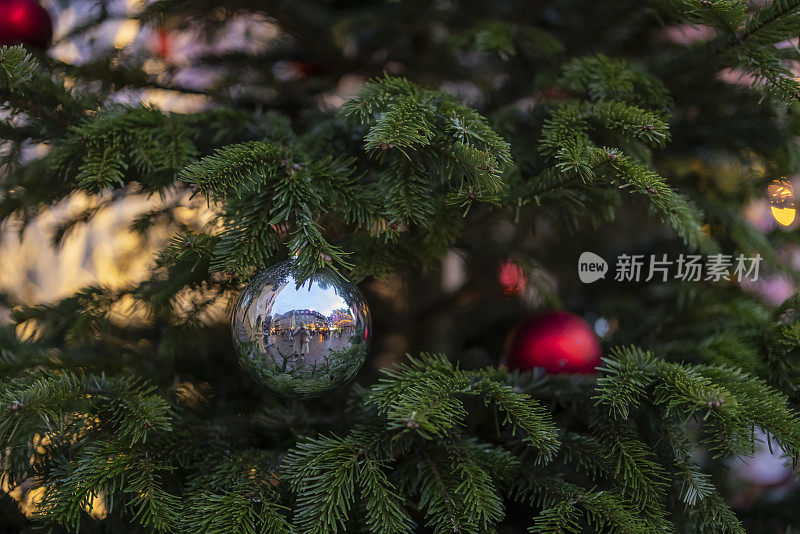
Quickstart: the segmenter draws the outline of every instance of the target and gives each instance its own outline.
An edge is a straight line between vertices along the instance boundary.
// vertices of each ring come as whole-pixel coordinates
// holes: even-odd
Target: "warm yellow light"
[[[782,226],[788,226],[792,224],[796,217],[796,209],[795,205],[793,187],[791,183],[784,179],[776,180],[768,186],[768,195],[771,207],[771,212],[775,220]]]
[[[94,519],[103,519],[107,516],[108,512],[103,493],[98,493],[92,495],[84,508],[87,513]]]
[[[119,27],[115,36],[114,43],[114,48],[121,49],[129,45],[137,36],[139,29],[139,21],[135,19],[127,19]]]
[[[781,208],[771,207],[771,211],[773,216],[777,222],[783,226],[787,226],[791,225],[794,221],[796,216],[796,210],[793,208]]]
[[[35,319],[16,324],[15,330],[17,337],[21,340],[28,342],[33,342],[37,340],[41,337],[41,332],[38,324]]]

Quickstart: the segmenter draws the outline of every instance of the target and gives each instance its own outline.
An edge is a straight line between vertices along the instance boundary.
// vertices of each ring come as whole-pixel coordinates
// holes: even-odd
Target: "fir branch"
[[[458,495],[462,496],[464,509],[469,518],[467,521],[472,524],[476,524],[480,530],[488,530],[502,519],[504,515],[503,501],[498,494],[490,474],[477,459],[483,454],[476,450],[473,443],[457,440],[445,446],[446,453],[451,460],[450,471],[455,480],[461,481],[455,490]]]
[[[787,398],[766,384],[763,380],[734,369],[719,367],[703,366],[698,369],[700,374],[730,391],[736,401],[736,411],[747,426],[756,425],[772,435],[777,443],[788,453],[796,458],[800,456],[800,420],[796,411],[788,406]],[[743,434],[742,439],[748,437]]]
[[[469,507],[462,494],[458,493],[459,480],[451,473],[447,455],[435,447],[430,451],[424,453],[422,457],[423,461],[420,469],[418,491],[420,495],[419,506],[425,509],[426,524],[437,534],[443,534],[451,532],[478,532],[480,527],[475,521],[479,518],[471,513]]]
[[[611,457],[615,464],[614,478],[621,494],[626,498],[638,503],[643,518],[660,528],[667,528],[668,522],[666,518],[667,514],[662,499],[663,493],[667,485],[666,472],[663,466],[658,463],[653,453],[648,446],[638,439],[632,428],[623,422],[601,417],[593,426],[604,429],[596,437],[598,443],[611,453]]]
[[[699,210],[683,196],[669,187],[659,175],[642,164],[626,156],[621,155],[617,150],[607,148],[592,150],[592,157],[593,165],[599,166],[600,174],[605,176],[613,183],[625,182],[621,187],[632,186],[634,191],[647,197],[652,204],[656,207],[684,241],[691,246],[695,246],[701,239]]]
[[[735,38],[736,42],[741,44],[749,40],[754,40],[764,43],[775,43],[796,36],[797,25],[800,20],[800,0],[774,0],[756,12],[756,13],[747,23],[744,28]]]
[[[614,533],[641,533],[656,532],[660,529],[641,518],[639,512],[632,503],[625,501],[618,493],[610,491],[588,490],[557,478],[524,476],[515,484],[513,496],[517,500],[525,500],[542,508],[542,512],[538,514],[528,532],[542,533],[581,532],[585,529],[582,520],[584,515],[588,524],[593,530]]]
[[[86,118],[78,124],[70,126],[67,135],[61,139],[52,156],[53,171],[66,180],[73,181],[80,188],[92,191],[120,187],[129,182],[137,181],[150,191],[162,191],[176,179],[181,168],[197,155],[192,133],[183,123],[180,117],[162,113],[155,109],[142,106],[137,107],[111,106],[102,111]]]
[[[526,394],[515,392],[511,387],[498,382],[491,370],[467,372],[454,367],[444,355],[433,355],[422,353],[418,359],[408,356],[408,362],[397,369],[384,371],[385,376],[372,389],[364,401],[378,408],[379,412],[387,415],[391,429],[418,434],[427,440],[447,435],[452,429],[462,425],[467,415],[466,409],[458,397],[462,395],[482,396],[486,402],[495,402],[505,415],[505,422],[511,423],[513,431],[522,430],[528,443],[539,451],[541,461],[548,461],[558,448],[559,442],[549,414],[534,400]]]
[[[270,452],[249,450],[224,459],[211,455],[199,462],[195,473],[189,481],[184,500],[186,508],[180,520],[182,531],[209,534],[233,533],[238,534],[263,534],[291,532],[291,527],[286,517],[287,509],[281,504],[277,486],[278,480],[276,473],[267,467],[272,463]]]
[[[515,24],[499,20],[492,20],[479,25],[455,37],[454,45],[459,47],[466,48],[479,52],[494,53],[505,59],[516,56],[527,56],[535,58],[551,59],[564,51],[564,45],[551,34],[536,27],[520,24]]]
[[[643,69],[630,65],[627,61],[598,54],[572,59],[564,65],[559,82],[562,86],[576,92],[584,94],[593,101],[616,100],[666,110],[671,104],[671,99],[663,83],[657,78]]]
[[[534,519],[534,523],[528,528],[528,532],[535,534],[562,534],[577,533],[581,531],[582,527],[579,522],[580,516],[580,510],[571,502],[561,502],[543,511]]]
[[[600,368],[602,374],[597,383],[597,395],[594,401],[616,419],[621,420],[628,419],[632,408],[637,406],[652,383],[654,374],[660,368],[660,363],[653,355],[635,348],[614,348],[611,353],[612,357],[603,359],[604,366]]]
[[[398,103],[380,116],[371,127],[365,137],[365,149],[369,151],[386,150],[388,146],[399,150],[408,157],[406,150],[416,146],[424,147],[429,144],[433,134],[432,126],[426,115],[430,116],[430,110],[425,108],[415,99],[411,95],[400,99]]]
[[[286,456],[281,470],[297,493],[297,505],[293,522],[300,532],[327,533],[340,532],[356,499],[356,487],[368,505],[376,510],[367,514],[366,521],[375,532],[409,532],[412,524],[392,485],[382,473],[385,463],[392,458],[392,443],[387,440],[386,434],[371,428],[358,428],[345,438],[323,437],[304,441]]]
[[[269,179],[275,177],[278,172],[287,172],[290,164],[286,150],[274,144],[254,141],[240,144],[230,145],[217,149],[214,153],[188,165],[181,172],[181,178],[184,182],[195,184],[198,189],[211,197],[224,199],[229,195],[236,195],[243,187],[250,186],[255,187],[256,192],[267,185]]]
[[[788,406],[786,398],[771,388],[762,380],[737,370],[718,366],[700,366],[688,367],[655,359],[652,354],[634,348],[615,349],[612,353],[617,360],[606,360],[605,375],[598,382],[596,402],[611,415],[619,418],[641,403],[646,391],[653,389],[655,405],[665,407],[667,413],[683,418],[694,415],[706,421],[704,441],[717,456],[752,453],[754,445],[751,433],[752,426],[756,425],[773,434],[780,445],[793,455],[797,456],[800,432],[797,416]]]
[[[125,496],[124,506],[133,521],[158,532],[171,532],[177,521],[179,506],[179,500],[163,488],[160,481],[161,473],[170,470],[169,466],[151,459],[145,454],[134,453],[113,443],[98,441],[83,447],[74,463],[61,462],[50,483],[45,485],[44,496],[36,511],[38,520],[56,521],[78,530],[86,508],[95,497],[102,495],[108,498],[107,505],[114,509],[113,496],[119,492]]]
[[[11,47],[5,46],[0,47],[0,67],[4,75],[0,88],[10,92],[15,90],[16,86],[28,83],[32,81],[34,76],[34,72],[39,66],[38,61],[25,51],[26,50],[20,45]]]
[[[102,376],[80,375],[67,372],[44,374],[40,377],[30,376],[6,381],[0,394],[0,408],[9,411],[10,415],[0,420],[0,442],[11,447],[20,437],[18,433],[24,428],[31,433],[36,432],[60,434],[72,427],[68,416],[75,412],[87,411],[100,417],[100,427],[114,432],[119,440],[129,440],[131,445],[145,442],[151,432],[165,432],[171,430],[171,423],[166,402],[156,393],[153,387],[137,383],[135,379],[109,379]]]
[[[662,4],[673,13],[679,13],[681,18],[695,24],[704,24],[719,29],[729,36],[735,35],[736,30],[744,23],[747,12],[747,4],[742,0],[712,0],[708,1],[698,0],[661,0],[653,3]]]
[[[717,532],[725,534],[743,534],[746,532],[740,521],[725,501],[718,493],[714,492],[699,502],[698,506],[694,508],[690,511],[690,517],[696,520],[698,530],[704,532]]]

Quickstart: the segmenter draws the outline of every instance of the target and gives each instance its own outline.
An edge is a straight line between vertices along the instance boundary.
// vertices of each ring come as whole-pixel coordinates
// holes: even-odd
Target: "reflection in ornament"
[[[352,379],[364,362],[368,350],[371,315],[365,299],[355,285],[330,271],[321,271],[299,286],[291,270],[291,260],[273,266],[256,276],[244,289],[235,307],[232,324],[234,342],[239,360],[257,379],[278,394],[291,397],[309,397],[322,394],[338,387]]]
[[[796,210],[792,185],[788,180],[783,179],[776,180],[768,186],[768,194],[770,201],[772,215],[777,222],[783,226],[789,226],[794,222],[796,215]]]

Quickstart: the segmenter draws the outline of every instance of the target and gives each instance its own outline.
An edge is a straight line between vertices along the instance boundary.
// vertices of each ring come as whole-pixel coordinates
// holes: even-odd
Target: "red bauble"
[[[0,45],[8,46],[21,44],[31,48],[46,49],[52,37],[52,21],[47,11],[34,0],[0,0]]]
[[[527,371],[539,366],[551,374],[570,373],[592,374],[601,363],[601,346],[598,338],[589,324],[579,316],[563,311],[557,311],[540,314],[524,321],[513,334],[506,362],[509,368]]]
[[[171,40],[169,32],[165,27],[158,27],[156,34],[156,38],[154,46],[155,52],[157,56],[163,59],[167,59],[170,55],[171,51]]]
[[[526,283],[526,278],[524,270],[515,262],[509,259],[503,262],[498,269],[498,280],[505,294],[512,295],[518,295],[525,289]]]

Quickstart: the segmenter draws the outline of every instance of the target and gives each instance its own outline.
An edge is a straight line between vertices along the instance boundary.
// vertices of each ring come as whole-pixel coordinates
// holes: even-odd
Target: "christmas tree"
[[[52,0],[42,7],[32,0],[0,0],[0,87],[3,115],[0,169],[0,321],[0,532],[380,533],[791,532],[800,528],[800,490],[790,472],[800,453],[800,300],[793,175],[800,174],[799,0],[479,1],[302,0],[267,2]],[[96,277],[68,294],[30,292],[64,275],[56,261],[37,261],[20,282],[10,272],[28,258],[15,244],[20,236],[39,236],[37,246],[56,249],[122,212],[130,250],[109,262],[126,275],[115,282]],[[82,261],[96,261],[106,244],[85,242]],[[758,474],[767,460],[781,476]],[[29,233],[50,216],[50,232]]]

